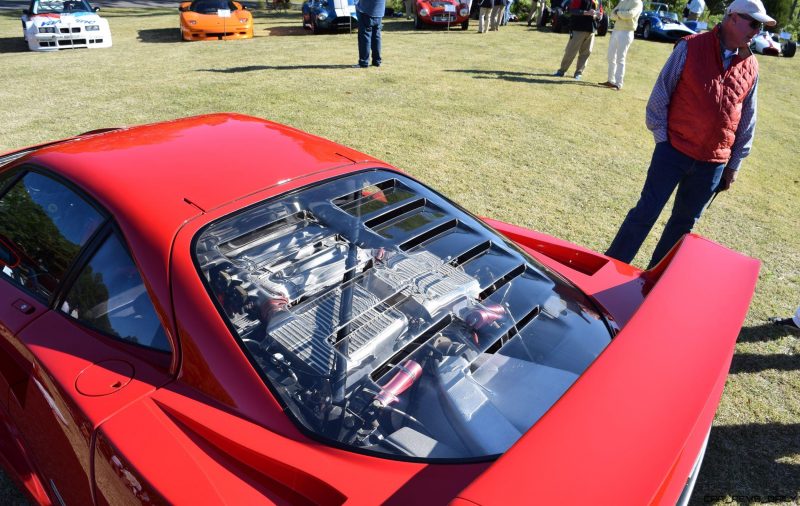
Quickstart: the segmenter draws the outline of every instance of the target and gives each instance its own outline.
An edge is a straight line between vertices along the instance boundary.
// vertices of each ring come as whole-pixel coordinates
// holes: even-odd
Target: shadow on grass
[[[753,424],[713,427],[705,457],[692,498],[691,504],[707,504],[715,502],[731,503],[733,499],[740,504],[771,502],[795,503],[800,498],[800,466],[787,461],[800,452],[800,424],[771,424]]]
[[[788,335],[800,336],[800,331],[791,329],[787,327],[781,326],[769,322],[760,325],[742,328],[738,338],[738,342],[763,342],[776,340]]]
[[[138,39],[143,42],[148,43],[178,43],[182,42],[180,35],[180,30],[177,28],[160,28],[158,29],[146,29],[138,31]]]
[[[162,17],[174,14],[177,23],[178,15],[178,10],[152,9],[148,9],[147,11],[135,10],[131,9],[130,11],[126,10],[119,10],[114,12],[110,12],[101,10],[98,14],[102,17],[107,18],[129,18],[133,17],[137,18],[154,17]]]
[[[269,33],[269,36],[301,36],[306,35],[312,33],[308,30],[307,30],[300,26],[279,26],[264,29]]]
[[[235,67],[223,69],[198,69],[197,72],[228,73],[238,73],[267,70],[299,70],[322,69],[343,69],[352,68],[352,65],[334,64],[320,64],[316,65],[293,65],[275,66],[255,65],[240,67]]]
[[[765,355],[757,354],[746,354],[736,353],[733,358],[730,370],[730,374],[745,373],[756,373],[769,370],[784,371],[789,371],[800,370],[800,355],[772,354]]]
[[[0,17],[18,20],[18,22],[22,15],[22,8],[18,9],[8,9],[0,10]]]
[[[474,79],[500,79],[514,82],[518,82],[534,84],[551,84],[560,85],[567,84],[592,87],[601,87],[600,85],[565,77],[558,77],[545,73],[537,73],[519,72],[500,70],[457,69],[449,69],[445,72],[449,72],[471,74]]]
[[[0,54],[9,53],[17,53],[26,52],[29,50],[27,44],[21,36],[17,37],[0,38]]]

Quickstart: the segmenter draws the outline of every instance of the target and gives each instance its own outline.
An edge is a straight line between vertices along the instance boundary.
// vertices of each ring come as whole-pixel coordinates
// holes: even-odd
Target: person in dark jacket
[[[762,25],[775,26],[775,20],[768,16],[760,0],[734,0],[728,7],[722,22],[710,31],[686,37],[675,46],[656,81],[646,108],[646,125],[653,133],[656,144],[639,201],[628,213],[605,255],[629,263],[634,258],[672,193],[677,189],[672,213],[656,246],[648,268],[655,266],[686,233],[690,232],[715,193],[729,189],[736,179],[742,160],[750,153],[756,124],[756,100],[758,80],[758,62],[749,49],[750,40],[762,29]]]
[[[575,80],[581,79],[593,47],[593,42],[597,27],[597,21],[602,18],[602,10],[599,0],[571,0],[570,7],[570,38],[565,49],[565,53],[562,59],[561,65],[554,75],[562,78],[578,54],[578,60],[574,75]]]
[[[382,62],[381,53],[381,26],[382,20],[385,10],[385,0],[361,0],[357,3],[358,25],[358,47],[359,53],[358,66],[362,68],[368,67],[370,58],[370,50],[371,48],[372,66],[380,67]]]

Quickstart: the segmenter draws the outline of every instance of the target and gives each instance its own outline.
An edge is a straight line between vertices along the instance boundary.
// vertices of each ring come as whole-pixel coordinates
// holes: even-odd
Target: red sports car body
[[[0,442],[4,466],[38,504],[439,504],[670,503],[688,499],[756,280],[759,263],[695,235],[687,235],[655,269],[645,272],[553,237],[497,221],[477,219],[407,175],[367,155],[284,126],[241,115],[223,114],[93,133],[0,156],[0,234],[8,259],[0,263]]]
[[[443,26],[459,26],[464,30],[468,29],[469,23],[469,8],[467,3],[456,0],[416,0],[415,7],[414,27],[418,29],[426,25]]]

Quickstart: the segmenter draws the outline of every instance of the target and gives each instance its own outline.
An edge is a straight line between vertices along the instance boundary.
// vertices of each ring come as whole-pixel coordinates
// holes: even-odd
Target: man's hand
[[[724,191],[728,190],[735,181],[739,172],[726,167],[724,170],[722,177],[719,184],[718,191]]]

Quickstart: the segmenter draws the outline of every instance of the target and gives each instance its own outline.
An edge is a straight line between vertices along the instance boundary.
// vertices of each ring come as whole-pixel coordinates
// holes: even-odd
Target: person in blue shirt
[[[358,48],[359,52],[358,67],[365,68],[369,66],[371,52],[373,66],[380,67],[382,62],[381,53],[381,26],[382,20],[385,10],[385,0],[361,0],[357,3],[358,25]]]

